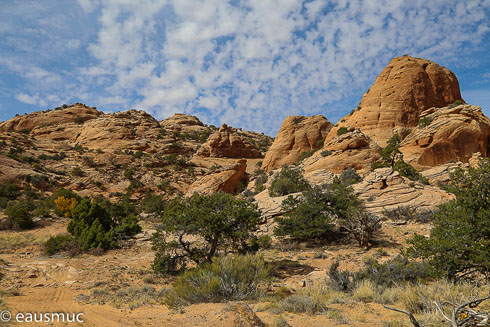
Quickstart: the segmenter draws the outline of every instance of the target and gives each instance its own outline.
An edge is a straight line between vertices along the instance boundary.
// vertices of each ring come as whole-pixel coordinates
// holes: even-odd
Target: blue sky
[[[361,97],[391,58],[405,54],[430,59],[452,70],[458,77],[463,97],[469,103],[482,106],[486,115],[490,113],[490,0],[461,1],[443,0],[369,0],[362,1],[290,0],[144,0],[71,0],[29,1],[1,0],[0,25],[0,120],[6,120],[15,115],[58,106],[64,103],[82,102],[107,112],[141,108],[162,120],[176,112],[195,114],[205,123],[219,125],[224,122],[233,126],[275,135],[285,116],[323,114],[334,123],[358,104]]]

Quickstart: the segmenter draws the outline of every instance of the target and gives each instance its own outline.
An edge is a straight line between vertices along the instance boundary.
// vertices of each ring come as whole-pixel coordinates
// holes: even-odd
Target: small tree
[[[316,187],[310,189],[303,193],[303,196],[295,199],[291,196],[284,200],[282,204],[283,208],[286,212],[285,216],[276,218],[278,225],[274,232],[277,236],[284,236],[288,235],[298,240],[317,239],[325,239],[332,235],[334,231],[334,224],[337,220],[344,219],[352,211],[360,205],[359,201],[350,188],[342,184],[337,179],[336,182],[322,188]]]
[[[17,227],[21,229],[30,229],[35,226],[28,206],[26,202],[22,201],[12,201],[8,203],[5,212],[8,217],[7,221],[9,225]]]
[[[388,141],[386,147],[381,150],[381,157],[387,164],[393,168],[395,164],[397,156],[402,153],[398,150],[401,142],[401,138],[398,134],[394,134]]]
[[[356,210],[351,211],[347,216],[342,222],[342,226],[355,238],[358,243],[359,247],[366,247],[376,232],[377,233],[381,227],[380,218],[368,212],[361,206]]]
[[[309,186],[308,182],[304,178],[301,169],[297,168],[292,168],[285,166],[281,170],[274,178],[271,183],[269,191],[270,196],[274,197],[281,196],[297,192],[301,192],[307,190]]]
[[[68,217],[67,218],[71,217],[71,212],[74,207],[78,204],[78,201],[74,198],[66,198],[63,196],[61,196],[54,200],[54,201],[56,205],[56,210],[62,213],[64,217]]]
[[[252,232],[256,231],[260,222],[260,213],[255,205],[249,202],[238,199],[229,194],[223,193],[217,193],[210,195],[203,195],[195,194],[190,198],[185,199],[177,198],[166,204],[162,219],[162,226],[153,237],[153,248],[156,252],[153,267],[157,272],[173,272],[185,267],[188,259],[197,263],[208,262],[221,251],[225,249],[243,251],[247,250],[247,242],[252,236]]]
[[[406,251],[410,256],[426,259],[436,274],[440,276],[445,276],[453,279],[476,272],[486,275],[490,275],[490,159],[485,158],[481,160],[478,168],[471,168],[466,172],[460,169],[451,174],[452,180],[447,189],[454,194],[456,198],[440,206],[435,215],[434,226],[428,239],[420,235],[415,235],[409,242],[413,245]]]

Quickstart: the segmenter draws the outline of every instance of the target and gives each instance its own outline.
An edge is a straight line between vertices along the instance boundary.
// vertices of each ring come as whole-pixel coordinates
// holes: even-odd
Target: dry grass
[[[0,253],[10,253],[17,249],[22,248],[28,246],[35,246],[42,245],[50,236],[38,236],[31,233],[21,233],[15,232],[12,233],[0,235]]]
[[[119,309],[122,308],[128,308],[131,310],[135,309],[139,307],[162,303],[164,294],[166,293],[166,288],[158,291],[153,287],[149,285],[144,285],[140,287],[134,286],[119,289],[115,291],[111,291],[107,289],[103,289],[97,288],[93,289],[89,297],[85,296],[79,299],[84,302],[102,304],[109,303],[113,306]]]

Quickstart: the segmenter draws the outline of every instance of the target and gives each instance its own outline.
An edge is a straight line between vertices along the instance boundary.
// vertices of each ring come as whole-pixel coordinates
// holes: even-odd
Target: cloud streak
[[[49,35],[50,43],[63,42],[66,47],[60,57],[63,65],[73,51],[79,55],[68,64],[72,69],[50,66],[42,61],[35,61],[29,68],[17,70],[12,66],[23,64],[11,58],[19,51],[30,52],[24,49],[29,31],[21,31],[21,37],[11,34],[12,49],[3,54],[11,63],[0,62],[0,66],[30,81],[28,89],[16,90],[17,100],[38,105],[55,105],[45,100],[54,95],[68,95],[104,109],[126,109],[132,107],[143,109],[163,119],[175,112],[195,113],[206,122],[217,124],[226,122],[232,125],[274,134],[286,115],[297,114],[311,115],[321,113],[334,120],[352,109],[340,106],[369,87],[376,76],[392,57],[407,54],[424,57],[445,64],[458,64],[466,60],[459,53],[471,53],[472,48],[483,47],[490,30],[488,22],[490,1],[410,1],[331,1],[267,0],[233,1],[211,0],[202,1],[176,0],[135,2],[128,0],[78,0],[79,6],[66,15],[77,16],[91,28]],[[0,26],[0,36],[6,35],[15,23]],[[44,80],[46,88],[31,85]],[[33,18],[36,25],[41,26],[40,18]]]

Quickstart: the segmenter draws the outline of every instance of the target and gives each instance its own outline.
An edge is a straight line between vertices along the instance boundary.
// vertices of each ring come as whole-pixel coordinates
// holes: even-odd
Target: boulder
[[[422,113],[421,117],[425,123],[414,129],[402,142],[400,146],[400,150],[404,156],[404,160],[409,163],[418,168],[423,168],[432,167],[452,162],[459,162],[468,163],[474,154],[479,152],[484,158],[488,155],[487,151],[489,143],[490,133],[490,120],[482,112],[480,107],[464,104],[457,106],[450,106],[442,108],[432,108]]]
[[[206,194],[212,194],[218,192],[235,193],[238,185],[245,178],[246,164],[246,160],[242,159],[233,164],[228,165],[215,172],[209,174],[202,177],[190,185],[189,189],[187,191],[186,196],[191,196],[195,193]]]
[[[365,170],[370,167],[371,162],[378,160],[380,157],[379,153],[381,149],[375,143],[360,130],[349,127],[347,133],[335,137],[326,143],[322,149],[316,152],[310,157],[304,160],[301,166],[305,171],[306,175],[310,175],[313,171],[324,169],[336,173],[340,173],[347,168],[351,167],[357,170]]]
[[[443,67],[428,60],[406,56],[393,58],[377,78],[374,84],[363,96],[360,104],[353,113],[343,118],[336,127],[332,129],[327,137],[327,141],[336,136],[337,128],[350,125],[360,129],[365,134],[381,146],[385,146],[388,139],[398,130],[405,128],[413,128],[418,125],[420,113],[432,107],[443,107],[453,103],[457,100],[462,100],[458,81],[454,73]]]
[[[241,137],[236,129],[223,124],[220,129],[214,132],[196,153],[196,156],[206,157],[229,158],[261,158],[262,156],[261,152],[246,139]]]
[[[297,162],[303,152],[321,148],[324,139],[333,125],[322,115],[317,115],[312,117],[296,116],[289,116],[284,120],[272,145],[266,153],[262,166],[262,170],[269,171],[287,165],[293,164]]]

